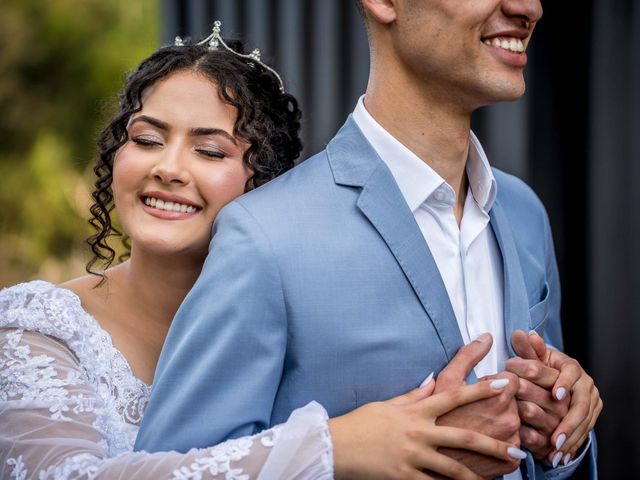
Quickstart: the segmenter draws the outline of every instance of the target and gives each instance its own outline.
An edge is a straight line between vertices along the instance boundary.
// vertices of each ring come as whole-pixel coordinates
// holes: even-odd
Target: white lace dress
[[[132,451],[135,439],[150,393],[150,387],[134,376],[124,356],[113,346],[109,334],[100,327],[96,320],[82,309],[79,298],[70,291],[42,281],[35,281],[4,289],[0,294],[0,478],[23,480],[28,478],[49,479],[93,478],[118,479],[324,479],[333,479],[332,449],[325,410],[315,402],[295,411],[286,423],[256,435],[229,441],[207,449],[194,449],[184,454],[176,452],[145,453]]]

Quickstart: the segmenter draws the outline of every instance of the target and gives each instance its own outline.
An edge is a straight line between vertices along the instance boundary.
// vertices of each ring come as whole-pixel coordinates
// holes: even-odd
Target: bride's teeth
[[[151,197],[147,197],[144,199],[144,203],[149,206],[154,207],[161,210],[178,212],[183,213],[190,213],[195,212],[198,208],[191,206],[175,202],[166,202],[162,200]]]

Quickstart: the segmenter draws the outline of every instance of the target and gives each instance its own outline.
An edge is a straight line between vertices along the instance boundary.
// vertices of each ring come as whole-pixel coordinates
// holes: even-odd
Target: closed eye
[[[136,144],[142,146],[161,146],[162,144],[163,143],[144,137],[138,136],[136,137],[132,137],[132,141]]]
[[[200,154],[206,157],[211,158],[216,158],[221,159],[225,157],[226,156],[224,152],[217,150],[200,149],[196,149],[195,151]]]

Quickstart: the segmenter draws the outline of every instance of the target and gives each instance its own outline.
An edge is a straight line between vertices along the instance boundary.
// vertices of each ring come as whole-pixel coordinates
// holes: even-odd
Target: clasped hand
[[[603,407],[603,403],[591,377],[582,368],[577,361],[557,350],[546,346],[543,339],[535,331],[528,335],[519,329],[512,336],[512,344],[518,356],[507,361],[506,370],[519,376],[518,390],[516,395],[518,410],[521,419],[520,438],[523,446],[532,452],[535,458],[546,461],[555,468],[562,461],[566,465],[575,455],[578,449],[583,445],[594,425]]]
[[[494,478],[514,471],[526,455],[519,447],[526,447],[537,458],[557,465],[561,458],[568,462],[584,442],[602,408],[602,402],[592,380],[575,360],[556,350],[547,347],[539,336],[517,331],[512,338],[514,349],[519,356],[508,361],[506,371],[480,380],[477,384],[466,385],[465,381],[471,371],[490,350],[493,339],[488,333],[461,348],[437,379],[408,393],[384,402],[373,402],[329,421],[334,450],[335,478],[397,479],[432,479],[451,478],[469,480]]]
[[[546,346],[542,338],[533,332],[529,335],[522,331],[516,331],[511,338],[514,349],[519,356],[508,360],[505,372],[480,379],[481,382],[498,378],[510,378],[515,388],[508,388],[498,396],[465,405],[452,410],[438,419],[436,424],[467,428],[501,440],[517,444],[531,451],[536,459],[546,461],[555,468],[562,461],[566,465],[585,441],[602,409],[602,401],[592,380],[575,360],[560,352]],[[447,391],[463,384],[471,370],[491,348],[491,335],[485,334],[472,343],[482,343],[484,348],[477,349],[461,349],[454,359],[438,376],[435,393]],[[484,478],[492,478],[513,471],[512,466],[475,452],[453,449],[439,449],[444,453],[468,466]]]

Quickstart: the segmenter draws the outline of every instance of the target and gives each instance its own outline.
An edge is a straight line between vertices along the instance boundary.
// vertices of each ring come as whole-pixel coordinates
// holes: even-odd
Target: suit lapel
[[[514,330],[521,329],[528,333],[529,327],[529,310],[527,293],[522,270],[518,254],[509,224],[503,209],[497,200],[490,212],[491,224],[502,254],[504,275],[504,324],[506,337],[510,355],[516,355],[511,344],[511,335]]]
[[[384,240],[404,273],[434,326],[445,349],[449,360],[457,353],[463,342],[447,292],[435,262],[421,233],[412,213],[389,170],[370,145],[350,117],[348,121],[335,138],[327,147],[327,152],[336,183],[343,185],[362,187],[357,206]]]

